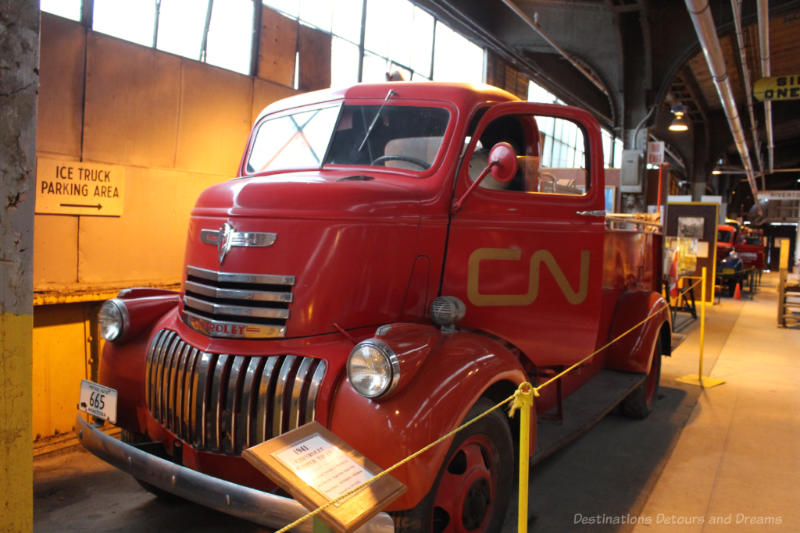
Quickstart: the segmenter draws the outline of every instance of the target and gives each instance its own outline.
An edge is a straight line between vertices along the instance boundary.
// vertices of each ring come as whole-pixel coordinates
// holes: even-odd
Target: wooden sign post
[[[319,423],[312,422],[303,426],[243,451],[244,458],[310,510],[326,504],[368,480],[381,471],[380,468]],[[356,529],[405,492],[407,487],[396,479],[388,475],[320,512],[318,516],[335,531],[345,533]],[[321,524],[315,522],[314,531],[326,531]]]

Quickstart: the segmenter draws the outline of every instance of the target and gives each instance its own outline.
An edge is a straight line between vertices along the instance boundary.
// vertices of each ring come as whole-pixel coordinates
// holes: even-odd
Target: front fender
[[[649,316],[656,315],[641,326],[636,328],[608,348],[607,357],[607,368],[614,370],[641,373],[645,373],[649,371],[655,343],[659,340],[659,336],[663,326],[667,323],[671,331],[671,319],[668,306],[660,294],[649,291],[630,291],[622,295],[617,303],[616,310],[609,336],[609,342],[624,333]]]
[[[168,291],[153,294],[146,289],[131,289],[120,293],[120,301],[126,306],[129,319],[129,328],[120,340],[104,343],[99,359],[98,370],[98,379],[99,383],[117,390],[119,397],[125,400],[118,402],[117,425],[132,432],[142,433],[146,426],[145,385],[145,358],[153,331],[165,318],[177,314],[179,293]]]
[[[382,468],[387,468],[427,445],[459,425],[475,402],[492,386],[503,382],[509,384],[509,390],[526,380],[526,376],[516,356],[503,345],[482,335],[466,332],[442,335],[441,340],[425,359],[414,380],[396,394],[383,401],[374,401],[361,396],[343,379],[333,399],[330,429]],[[393,475],[408,486],[408,491],[390,506],[390,510],[408,509],[417,505],[429,491],[438,473],[452,439],[450,438],[394,471]]]

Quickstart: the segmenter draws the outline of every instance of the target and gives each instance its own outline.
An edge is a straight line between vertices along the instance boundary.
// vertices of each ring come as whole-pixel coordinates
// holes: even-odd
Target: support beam
[[[31,531],[33,526],[32,419],[32,259],[35,164],[36,112],[38,83],[39,11],[38,0],[27,0],[19,2],[5,2],[0,14],[0,185],[2,208],[0,212],[0,531]]]

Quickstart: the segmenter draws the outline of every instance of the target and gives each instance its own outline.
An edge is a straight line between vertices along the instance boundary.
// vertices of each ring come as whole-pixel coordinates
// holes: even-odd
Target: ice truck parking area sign
[[[120,166],[73,161],[63,161],[46,158],[38,158],[37,170],[35,210],[37,214],[54,214],[100,216],[121,216],[123,212],[125,184],[125,169]]]

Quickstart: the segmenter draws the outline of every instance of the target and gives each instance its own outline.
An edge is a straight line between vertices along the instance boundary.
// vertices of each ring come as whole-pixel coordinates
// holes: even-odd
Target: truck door
[[[441,294],[458,296],[468,307],[461,325],[487,331],[511,342],[541,366],[572,364],[596,348],[601,311],[604,222],[604,188],[603,157],[599,126],[589,114],[579,109],[565,106],[523,103],[498,104],[485,113],[469,140],[454,188],[454,199],[459,199],[486,165],[488,152],[496,142],[509,142],[517,153],[518,171],[510,183],[499,183],[489,176],[465,198],[459,210],[451,215],[449,238]]]

